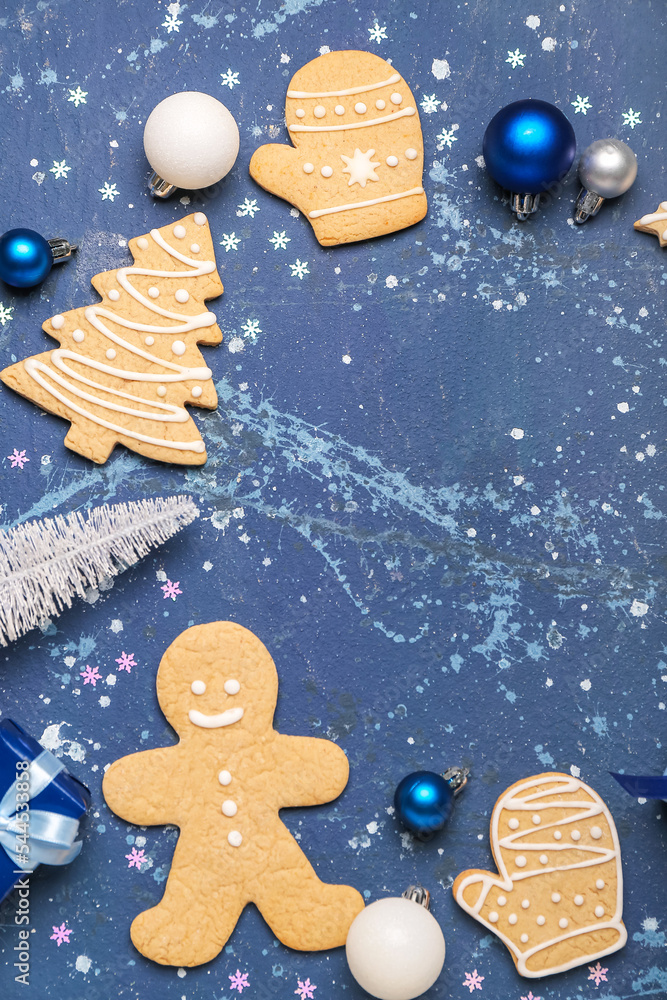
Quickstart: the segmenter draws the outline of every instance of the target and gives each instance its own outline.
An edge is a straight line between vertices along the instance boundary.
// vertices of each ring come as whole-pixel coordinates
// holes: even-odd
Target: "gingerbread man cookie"
[[[327,803],[341,793],[348,779],[348,763],[343,750],[328,740],[279,734],[271,726],[279,688],[276,669],[268,650],[252,632],[233,622],[215,622],[186,629],[169,647],[162,658],[157,677],[158,704],[181,739],[175,746],[136,753],[114,762],[104,776],[103,791],[109,807],[122,818],[137,825],[174,824],[181,829],[163,898],[156,906],[137,915],[130,930],[133,942],[142,955],[165,965],[195,966],[213,959],[226,944],[246,903],[254,902],[277,937],[284,945],[301,950],[320,950],[344,945],[352,920],[365,907],[361,895],[352,887],[322,883],[277,812],[282,808]]]
[[[306,215],[320,244],[327,246],[357,241],[397,231],[420,221],[427,212],[427,200],[422,186],[423,142],[417,107],[409,86],[393,66],[372,53],[351,50],[326,53],[301,68],[292,79],[286,101],[286,122],[294,147],[275,144],[260,146],[250,161],[250,174],[262,187],[292,203]]]
[[[628,937],[622,918],[622,873],[619,842],[613,818],[599,795],[575,776],[557,773],[545,773],[516,782],[500,797],[493,810],[490,828],[491,845],[499,875],[480,870],[467,870],[457,877],[453,889],[456,900],[466,911],[501,939],[510,951],[519,974],[535,979],[588,963],[622,948]]]
[[[643,216],[633,224],[635,230],[649,233],[658,237],[661,248],[667,245],[667,201],[660,203],[657,211]]]

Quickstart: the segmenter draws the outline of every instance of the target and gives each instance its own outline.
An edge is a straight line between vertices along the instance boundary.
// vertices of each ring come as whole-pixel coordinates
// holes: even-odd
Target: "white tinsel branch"
[[[89,589],[98,587],[103,581],[120,573],[194,520],[200,512],[190,497],[176,496],[93,508],[85,516],[78,512],[30,522],[0,533],[0,644],[5,645],[71,605],[75,595],[84,596]]]

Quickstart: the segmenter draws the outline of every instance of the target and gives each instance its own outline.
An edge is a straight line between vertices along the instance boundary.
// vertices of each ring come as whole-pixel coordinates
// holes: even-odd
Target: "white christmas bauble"
[[[235,119],[223,104],[209,95],[198,92],[181,92],[173,95],[160,102],[150,114],[144,130],[144,149],[151,167],[161,178],[177,187],[193,190],[204,188],[222,179],[233,167],[239,148],[239,132]]]
[[[445,957],[445,942],[439,924],[424,906],[406,897],[380,899],[360,912],[351,925],[346,942],[346,954],[351,973],[359,984],[372,996],[384,1000],[410,1000],[421,995],[433,985],[442,970]]]

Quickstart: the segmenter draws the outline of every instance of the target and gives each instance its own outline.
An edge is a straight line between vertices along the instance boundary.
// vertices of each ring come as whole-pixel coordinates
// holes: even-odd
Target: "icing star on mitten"
[[[622,921],[622,874],[619,841],[612,816],[599,795],[577,778],[561,773],[544,773],[515,783],[497,800],[491,819],[490,840],[499,875],[477,869],[460,873],[453,886],[454,896],[461,907],[500,938],[509,950],[520,975],[536,978],[590,963],[623,947],[628,936]]]
[[[657,212],[645,215],[634,223],[634,229],[638,231],[646,232],[657,236],[661,247],[667,246],[667,201],[660,203]]]
[[[295,839],[278,816],[280,808],[327,803],[342,792],[348,777],[348,762],[342,750],[329,740],[279,734],[271,726],[279,687],[276,669],[268,650],[251,631],[231,622],[216,622],[187,629],[166,649],[157,674],[158,703],[181,740],[174,746],[140,752],[114,762],[105,775],[103,789],[108,806],[126,821],[140,825],[173,824],[181,830],[162,901],[135,917],[130,934],[136,947],[144,956],[166,965],[195,966],[213,959],[226,944],[246,903],[254,902],[278,939],[291,948],[310,951],[343,946],[352,921],[365,905],[355,888],[321,882]]]
[[[254,153],[250,165],[251,176],[264,188],[293,204],[308,217],[319,243],[326,246],[352,242],[400,230],[423,219],[428,208],[422,185],[423,143],[417,107],[409,86],[393,66],[371,53],[351,50],[325,53],[296,72],[287,91],[286,108],[287,127],[294,146],[272,144],[262,146]]]

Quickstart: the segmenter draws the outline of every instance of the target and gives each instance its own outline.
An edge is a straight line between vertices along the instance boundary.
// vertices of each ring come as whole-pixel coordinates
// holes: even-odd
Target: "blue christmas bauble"
[[[397,816],[404,826],[420,838],[425,838],[442,829],[448,821],[453,805],[454,793],[448,783],[441,775],[428,771],[416,771],[403,778],[397,787],[394,798],[394,804]]]
[[[18,228],[6,232],[0,239],[0,278],[8,284],[18,288],[31,287],[43,281],[50,271],[54,260],[52,251],[47,240],[38,233],[28,229]]]
[[[546,192],[550,185],[564,177],[572,165],[576,150],[575,134],[571,124],[560,110],[547,102],[531,99],[510,103],[496,114],[487,127],[483,142],[483,154],[488,171],[498,183],[510,192],[539,194]]]

